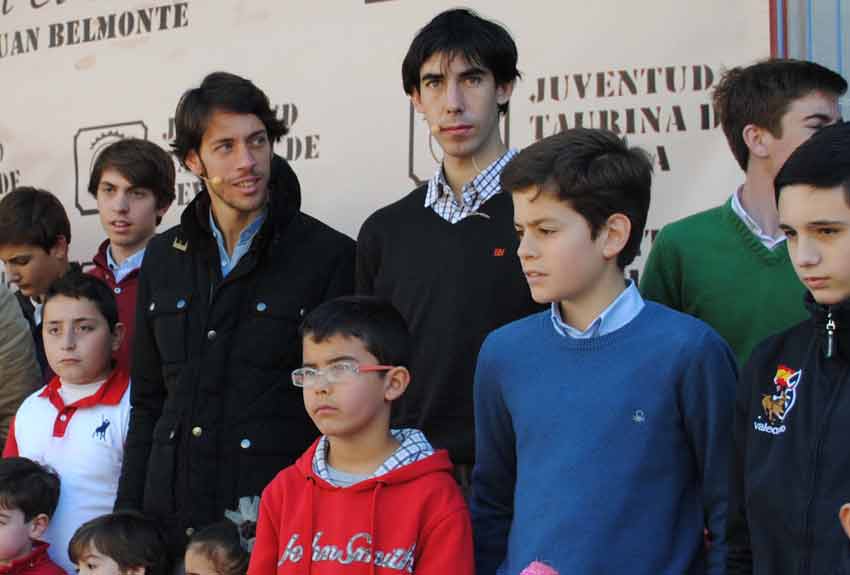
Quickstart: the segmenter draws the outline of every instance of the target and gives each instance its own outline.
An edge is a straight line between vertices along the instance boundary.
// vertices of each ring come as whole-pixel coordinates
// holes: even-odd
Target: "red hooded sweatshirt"
[[[265,489],[262,495],[255,542],[247,575],[397,575],[403,573],[422,575],[475,575],[470,519],[464,499],[451,474],[452,466],[447,451],[441,450],[423,459],[377,477],[368,479],[345,488],[333,486],[314,474],[311,467],[318,440],[293,465],[283,470]]]

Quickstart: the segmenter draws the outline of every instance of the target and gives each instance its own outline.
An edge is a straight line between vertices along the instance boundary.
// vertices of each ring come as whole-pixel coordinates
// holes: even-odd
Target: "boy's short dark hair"
[[[47,290],[44,300],[45,305],[53,298],[57,296],[63,296],[76,299],[85,299],[93,302],[107,321],[110,331],[113,331],[119,320],[116,300],[112,291],[104,281],[92,275],[84,273],[78,267],[72,267],[69,271],[52,283]]]
[[[847,91],[847,82],[838,74],[814,62],[789,59],[768,59],[747,67],[734,67],[725,72],[713,93],[713,102],[731,150],[741,168],[746,171],[750,152],[743,138],[743,128],[750,124],[765,128],[776,137],[782,137],[781,120],[788,110],[792,102],[814,92],[820,92],[830,95],[841,96]]]
[[[499,24],[482,18],[473,11],[466,9],[451,9],[439,14],[417,33],[412,42],[402,64],[402,77],[404,90],[409,96],[420,89],[420,73],[423,64],[436,53],[446,54],[450,59],[461,54],[470,64],[482,66],[493,74],[497,86],[506,85],[520,77],[517,67],[518,54],[516,45],[509,32]],[[499,106],[500,113],[505,113],[508,107],[508,103]]]
[[[22,186],[16,188],[0,200],[0,245],[34,245],[48,251],[55,245],[60,236],[65,237],[66,243],[70,244],[71,238],[70,224],[66,211],[57,197],[45,190],[28,186]]]
[[[824,127],[797,148],[789,157],[775,178],[774,185],[777,204],[782,188],[793,185],[808,185],[815,188],[826,189],[842,186],[846,202],[850,206],[850,123],[842,122],[831,126]]]
[[[309,337],[319,343],[337,335],[356,338],[362,341],[367,350],[383,365],[406,366],[410,355],[410,335],[404,318],[387,300],[369,296],[345,296],[328,301],[315,308],[303,321],[300,330],[303,337]]]
[[[232,521],[222,521],[206,527],[193,535],[190,539],[187,549],[191,548],[196,550],[214,565],[217,575],[244,575],[247,571],[250,558],[250,553],[243,548],[238,527]]]
[[[500,182],[503,189],[513,193],[535,186],[539,193],[552,193],[560,200],[567,203],[588,222],[593,240],[611,215],[621,213],[628,217],[631,223],[631,234],[623,250],[618,255],[617,264],[623,270],[638,254],[649,207],[652,172],[652,163],[647,153],[640,148],[627,146],[626,140],[607,130],[575,128],[543,139],[524,149],[507,164],[501,175]]]
[[[50,518],[55,511],[58,502],[60,491],[60,480],[56,472],[29,459],[21,457],[0,458],[0,509],[12,510],[18,509],[23,513],[25,521],[29,521],[40,514],[45,514]]]
[[[68,545],[68,554],[72,563],[77,564],[83,559],[91,548],[114,560],[123,574],[132,568],[145,567],[145,575],[170,575],[170,569],[167,546],[156,522],[134,511],[120,511],[98,517],[83,524],[75,532]]]
[[[271,141],[276,142],[288,132],[285,122],[277,118],[275,111],[271,107],[267,95],[249,80],[236,75],[224,72],[215,72],[206,76],[199,87],[187,90],[182,96],[177,106],[175,117],[176,137],[171,146],[174,153],[185,168],[185,159],[191,150],[199,151],[209,120],[214,111],[222,111],[241,114],[252,114],[258,117],[265,127]]]
[[[117,141],[107,147],[97,156],[91,172],[88,187],[89,193],[96,198],[99,184],[104,171],[111,169],[118,171],[133,186],[151,190],[156,198],[156,206],[160,209],[168,207],[175,199],[175,167],[170,155],[157,145],[146,140],[135,138],[125,138]]]

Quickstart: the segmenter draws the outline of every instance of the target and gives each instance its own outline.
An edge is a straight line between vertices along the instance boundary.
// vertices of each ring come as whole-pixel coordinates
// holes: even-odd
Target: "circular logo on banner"
[[[95,162],[101,151],[109,145],[121,139],[132,137],[142,139],[147,139],[147,126],[141,121],[121,123],[83,128],[79,129],[74,137],[74,154],[76,183],[75,198],[75,205],[82,216],[97,214],[96,199],[87,192],[89,175]]]

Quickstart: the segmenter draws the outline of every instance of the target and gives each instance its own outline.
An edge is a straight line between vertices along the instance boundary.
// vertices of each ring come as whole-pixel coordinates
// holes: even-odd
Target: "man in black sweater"
[[[507,30],[462,8],[441,13],[416,34],[402,65],[403,88],[429,127],[429,138],[436,139],[443,152],[442,164],[432,179],[400,200],[375,212],[362,226],[358,239],[357,292],[389,298],[406,318],[414,339],[411,386],[397,407],[394,425],[422,428],[435,447],[447,448],[456,466],[456,476],[462,487],[468,487],[474,452],[472,392],[474,368],[481,343],[489,331],[537,310],[517,259],[511,197],[501,193],[499,174],[517,152],[506,148],[499,130],[499,116],[506,112],[518,72],[516,46]]]

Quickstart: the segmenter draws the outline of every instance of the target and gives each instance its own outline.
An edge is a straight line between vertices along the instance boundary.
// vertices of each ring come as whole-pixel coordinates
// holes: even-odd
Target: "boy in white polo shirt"
[[[44,387],[28,397],[20,407],[10,429],[3,456],[21,456],[49,465],[59,473],[62,487],[58,505],[45,538],[51,545],[49,551],[53,560],[71,574],[76,570],[67,557],[68,543],[76,529],[84,522],[111,511],[115,501],[130,413],[129,376],[114,366],[113,353],[119,349],[125,328],[118,320],[116,301],[109,287],[99,279],[74,270],[53,283],[48,290],[44,303],[42,328],[47,359],[56,376]]]

